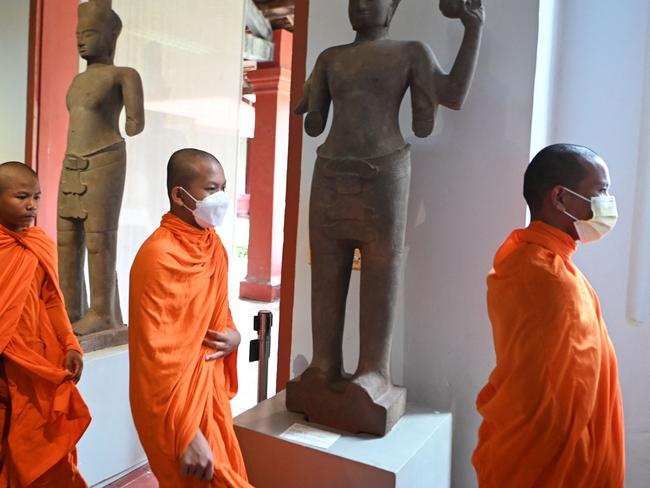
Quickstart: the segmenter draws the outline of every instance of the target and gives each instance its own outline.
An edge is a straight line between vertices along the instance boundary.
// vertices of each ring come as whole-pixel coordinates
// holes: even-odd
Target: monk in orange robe
[[[131,408],[138,433],[153,472],[162,488],[199,487],[250,487],[238,442],[235,435],[229,401],[237,392],[236,352],[240,339],[231,317],[228,301],[227,254],[221,241],[212,227],[219,224],[225,213],[227,202],[224,191],[226,182],[222,167],[213,155],[194,149],[185,149],[175,152],[169,161],[167,182],[171,211],[164,215],[160,226],[143,244],[136,257],[131,270],[129,317],[130,387]]]
[[[19,488],[58,487],[75,488],[88,487],[76,467],[76,444],[91,421],[89,412],[75,385],[79,381],[83,367],[82,350],[69,322],[59,287],[55,244],[41,229],[31,226],[37,213],[40,189],[36,174],[22,163],[11,162],[0,165],[0,420],[2,439],[0,446],[0,488]]]
[[[577,240],[587,243],[600,238],[614,226],[617,217],[615,199],[607,194],[610,182],[607,167],[602,159],[592,151],[581,146],[558,144],[543,149],[531,162],[524,178],[524,195],[531,212],[532,222],[528,228],[515,230],[500,247],[494,260],[494,268],[488,276],[488,308],[496,354],[496,366],[477,399],[477,408],[483,419],[473,460],[480,488],[621,488],[624,480],[624,435],[623,412],[615,352],[604,323],[597,294],[572,260]]]

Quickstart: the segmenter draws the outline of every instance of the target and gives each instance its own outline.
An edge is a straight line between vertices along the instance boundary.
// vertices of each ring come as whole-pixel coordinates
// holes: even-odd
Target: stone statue
[[[440,9],[447,17],[460,19],[466,28],[457,58],[449,74],[444,73],[428,45],[415,41],[396,41],[389,38],[389,25],[400,0],[349,0],[349,17],[356,36],[353,43],[326,49],[318,58],[296,113],[306,113],[305,130],[311,136],[318,136],[325,129],[331,102],[334,107],[332,126],[326,141],[319,148],[312,183],[310,209],[310,240],[312,264],[312,315],[313,359],[304,373],[287,386],[287,409],[305,414],[311,420],[347,431],[384,435],[404,413],[406,390],[392,385],[390,371],[390,346],[403,253],[410,174],[410,150],[401,133],[399,125],[399,108],[407,89],[411,90],[414,134],[420,138],[432,134],[438,104],[457,110],[461,108],[469,89],[477,61],[484,17],[481,0],[440,0]],[[362,260],[360,292],[360,356],[356,373],[345,375],[342,366],[342,342],[346,300],[355,248],[361,249]]]
[[[78,6],[77,44],[80,56],[87,61],[87,69],[75,77],[67,94],[67,105],[70,117],[67,146],[59,188],[57,229],[60,279],[68,314],[76,334],[82,336],[105,331],[108,335],[120,332],[125,341],[125,329],[120,309],[116,275],[116,247],[118,223],[126,172],[125,143],[119,128],[119,117],[124,106],[126,114],[126,133],[130,136],[138,135],[144,128],[143,88],[139,74],[132,68],[114,66],[115,45],[122,26],[120,18],[111,8],[111,0],[91,0]],[[90,309],[87,302],[84,269],[86,249],[88,256],[90,287]]]

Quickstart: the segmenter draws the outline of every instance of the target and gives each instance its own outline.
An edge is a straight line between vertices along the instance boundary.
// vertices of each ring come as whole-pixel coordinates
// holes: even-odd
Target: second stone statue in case
[[[125,143],[119,130],[119,119],[122,108],[126,109],[126,132],[130,137],[144,130],[144,113],[142,84],[139,74],[132,68],[115,66],[113,61],[117,39],[122,27],[120,19],[111,8],[111,2],[106,0],[92,0],[79,5],[78,15],[77,42],[80,56],[87,61],[87,69],[74,78],[67,95],[67,105],[70,117],[67,146],[59,187],[57,229],[60,279],[67,310],[76,334],[82,336],[103,332],[119,334],[116,342],[105,338],[90,349],[126,341],[126,333],[120,309],[116,273],[117,230],[126,172],[126,158]],[[84,275],[84,263],[87,250],[90,285],[90,308],[88,304]]]

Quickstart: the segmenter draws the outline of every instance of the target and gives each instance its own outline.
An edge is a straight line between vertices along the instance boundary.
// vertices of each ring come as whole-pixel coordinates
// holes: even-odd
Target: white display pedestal
[[[103,486],[125,473],[141,465],[147,460],[138,438],[132,419],[129,400],[129,372],[128,345],[88,353],[84,357],[84,368],[79,387],[82,395],[90,410],[93,419],[88,429],[78,444],[79,469],[90,486]]]
[[[242,450],[251,483],[258,488],[367,488],[449,488],[450,482],[452,417],[450,413],[438,413],[429,408],[407,403],[406,414],[387,435],[381,438],[364,435],[354,435],[338,432],[341,436],[330,448],[323,449],[286,440],[279,435],[296,423],[332,432],[336,431],[305,421],[301,415],[289,412],[285,408],[285,391],[234,418],[235,428]]]

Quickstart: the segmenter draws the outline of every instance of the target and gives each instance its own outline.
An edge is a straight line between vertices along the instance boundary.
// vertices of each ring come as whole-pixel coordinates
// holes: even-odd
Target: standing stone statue
[[[80,56],[87,61],[87,69],[74,78],[67,95],[67,105],[70,117],[67,147],[59,186],[57,224],[60,279],[67,310],[76,334],[82,336],[105,331],[103,336],[120,335],[125,340],[125,330],[120,309],[116,275],[116,247],[118,223],[126,172],[125,143],[119,129],[119,117],[124,106],[126,114],[126,133],[132,137],[144,129],[143,89],[139,74],[131,68],[115,66],[113,62],[117,39],[122,27],[121,20],[111,8],[111,2],[106,0],[91,0],[78,6],[77,43]],[[88,308],[84,275],[84,265],[86,250],[88,255],[90,287],[90,308]],[[103,339],[103,345],[110,345],[111,340]]]
[[[390,370],[390,347],[403,254],[410,175],[410,148],[402,136],[399,125],[399,107],[408,88],[411,92],[414,134],[420,138],[432,134],[438,104],[456,110],[460,109],[468,92],[477,61],[484,16],[481,0],[441,0],[440,9],[447,17],[460,19],[465,28],[462,44],[450,74],[443,72],[428,45],[417,41],[394,41],[389,38],[389,25],[400,0],[349,0],[349,18],[357,36],[353,43],[326,49],[318,58],[312,74],[306,83],[304,97],[295,111],[306,114],[305,129],[310,136],[318,136],[325,129],[331,102],[334,107],[332,126],[325,143],[319,147],[312,183],[310,210],[310,238],[312,265],[312,315],[313,359],[307,370],[287,386],[287,409],[305,414],[311,420],[343,430],[384,435],[397,421],[405,410],[406,390],[392,384]],[[349,376],[342,371],[342,345],[346,300],[355,248],[360,249],[363,261],[360,288],[360,356],[356,372]]]

